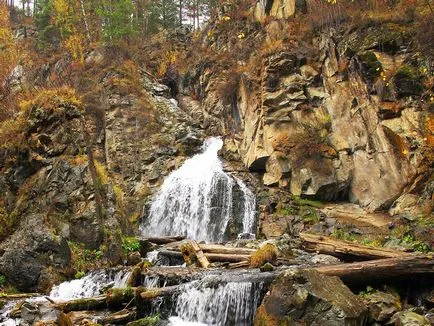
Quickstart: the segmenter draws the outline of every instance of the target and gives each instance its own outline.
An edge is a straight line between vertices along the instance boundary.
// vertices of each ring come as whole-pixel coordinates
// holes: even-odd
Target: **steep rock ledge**
[[[200,95],[205,127],[226,135],[227,154],[240,157],[250,171],[263,174],[263,185],[290,190],[294,195],[328,201],[351,201],[371,211],[386,210],[402,195],[420,192],[432,173],[432,130],[430,121],[434,118],[429,104],[424,104],[417,65],[422,63],[416,52],[408,52],[408,45],[412,42],[406,25],[385,24],[354,31],[342,38],[337,31],[331,30],[314,38],[285,46],[285,22],[274,19],[262,29],[246,18],[246,28],[253,35],[242,41],[253,48],[248,54],[240,44],[225,44],[225,34],[203,39],[220,53],[242,52],[231,75],[227,62],[212,61],[215,66],[222,65],[229,81],[222,80],[222,74],[210,66],[205,59],[195,64],[184,79],[181,89],[185,103],[192,90]],[[258,6],[272,8],[277,1],[261,2]],[[232,89],[233,97],[224,99],[222,89],[227,93]],[[209,30],[221,28],[210,25]]]

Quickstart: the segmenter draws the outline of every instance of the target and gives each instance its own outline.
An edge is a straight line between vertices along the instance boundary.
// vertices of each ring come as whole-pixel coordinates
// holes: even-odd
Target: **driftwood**
[[[197,264],[197,265],[202,267],[204,268],[208,268],[210,264],[207,258],[195,240],[188,240],[182,244],[180,250],[185,262],[189,265]]]
[[[214,262],[240,262],[248,260],[250,257],[250,255],[230,254],[219,254],[205,253],[205,255],[209,261]],[[161,250],[159,253],[166,256],[170,257],[183,258],[181,252],[173,250]]]
[[[337,240],[329,237],[305,233],[300,233],[300,237],[303,246],[306,251],[317,252],[334,256],[343,259],[366,260],[388,258],[397,258],[411,255],[411,254],[401,251],[384,248],[376,248],[341,240]]]
[[[434,260],[432,257],[424,256],[403,256],[405,257],[383,259],[352,263],[332,265],[322,266],[313,268],[320,272],[328,275],[340,277],[344,282],[351,284],[363,284],[372,281],[397,280],[404,279],[410,279],[421,276],[434,277]]]

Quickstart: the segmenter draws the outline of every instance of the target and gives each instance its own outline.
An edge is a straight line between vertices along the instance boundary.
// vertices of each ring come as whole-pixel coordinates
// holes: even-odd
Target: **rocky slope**
[[[0,271],[10,283],[22,291],[45,291],[58,281],[59,276],[85,272],[87,268],[101,265],[122,263],[126,256],[121,244],[125,241],[124,234],[132,233],[133,227],[142,215],[148,196],[158,188],[167,173],[177,167],[184,157],[199,149],[203,138],[203,133],[192,118],[177,107],[175,99],[171,99],[168,87],[155,82],[146,75],[134,70],[134,77],[127,72],[125,66],[102,69],[108,54],[101,50],[97,50],[88,54],[86,70],[99,69],[98,82],[102,84],[101,100],[96,104],[92,103],[93,95],[88,93],[79,101],[77,92],[67,87],[47,89],[23,105],[21,114],[16,119],[16,129],[6,131],[10,141],[2,146],[0,158],[1,164],[1,217]],[[46,73],[49,77],[63,63],[65,67],[71,63],[67,57],[48,65]],[[125,91],[125,84],[136,82],[135,91]],[[5,121],[2,128],[13,125],[13,121]],[[100,105],[98,113],[91,105]]]
[[[182,102],[202,107],[205,127],[226,135],[225,158],[241,160],[251,173],[258,174],[269,195],[281,191],[306,198],[322,201],[350,202],[358,205],[369,212],[389,210],[391,215],[413,220],[432,216],[433,115],[431,61],[418,50],[415,34],[416,23],[400,16],[393,19],[380,19],[356,24],[328,22],[329,26],[313,33],[304,31],[304,27],[318,10],[314,1],[260,1],[240,17],[239,12],[230,8],[221,13],[221,20],[209,25],[201,40],[202,46],[206,46],[207,56],[195,57],[183,78],[180,86]],[[273,222],[269,219],[264,224]]]

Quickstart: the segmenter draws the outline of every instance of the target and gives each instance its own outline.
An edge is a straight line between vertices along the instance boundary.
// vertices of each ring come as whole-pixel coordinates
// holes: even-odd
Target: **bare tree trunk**
[[[88,20],[87,22],[87,17],[84,5],[83,0],[79,0],[82,14],[85,27],[86,35],[88,42],[91,42],[91,37],[89,29]]]
[[[183,8],[183,0],[179,0],[179,25],[182,26],[183,16],[183,12],[182,14]]]

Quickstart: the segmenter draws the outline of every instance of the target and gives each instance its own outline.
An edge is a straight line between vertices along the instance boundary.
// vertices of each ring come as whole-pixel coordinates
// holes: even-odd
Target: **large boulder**
[[[365,324],[367,319],[367,308],[362,301],[347,288],[339,278],[324,275],[314,270],[304,270],[302,271],[287,271],[280,275],[273,284],[269,293],[264,299],[256,314],[255,321],[255,326],[292,325],[326,325],[330,326],[337,325],[352,325],[356,326]]]

